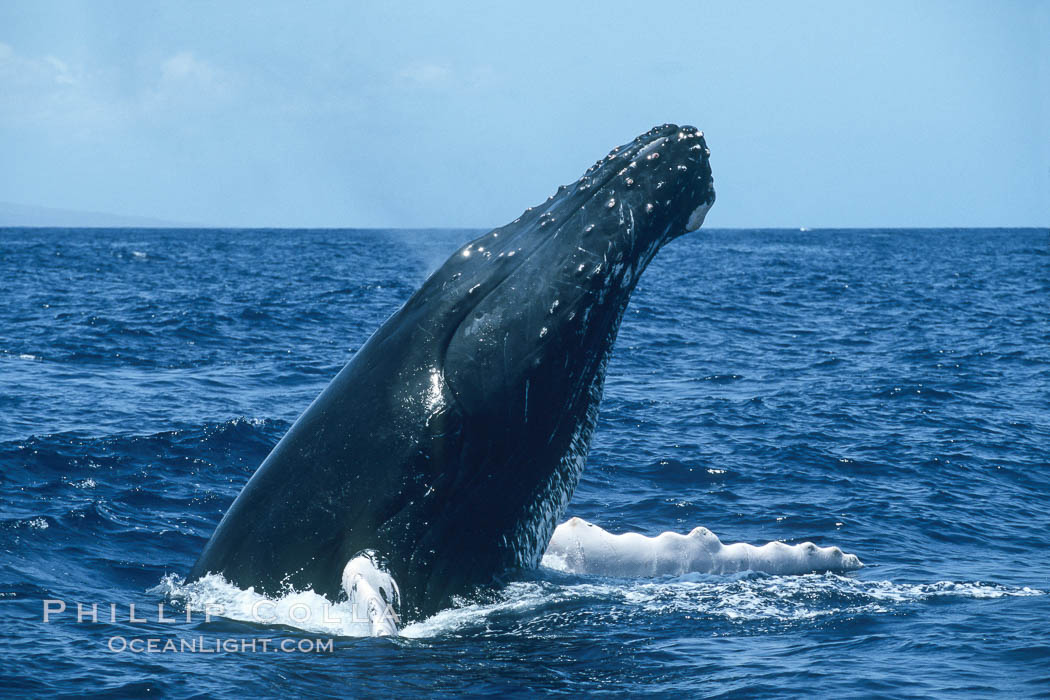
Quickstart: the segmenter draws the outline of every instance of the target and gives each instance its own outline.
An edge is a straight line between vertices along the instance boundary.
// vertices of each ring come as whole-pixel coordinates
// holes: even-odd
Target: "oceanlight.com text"
[[[117,653],[154,654],[165,653],[182,653],[223,654],[268,652],[291,653],[332,653],[334,649],[334,639],[310,639],[230,638],[207,638],[200,636],[193,638],[156,638],[126,637],[117,635],[109,638],[107,645],[110,652]]]

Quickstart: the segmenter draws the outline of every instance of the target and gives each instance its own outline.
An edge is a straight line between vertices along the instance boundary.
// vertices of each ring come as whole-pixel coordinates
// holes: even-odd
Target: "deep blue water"
[[[613,358],[589,464],[568,512],[616,532],[686,531],[703,524],[727,542],[810,541],[856,553],[868,566],[853,574],[698,576],[628,581],[539,572],[495,595],[417,626],[411,639],[336,638],[330,653],[140,653],[110,651],[111,638],[317,640],[306,630],[225,620],[156,622],[157,602],[180,610],[175,590],[233,497],[290,424],[370,334],[456,246],[474,235],[468,231],[180,231],[0,229],[0,598],[0,694],[225,697],[313,694],[388,695],[536,692],[762,697],[805,696],[1050,696],[1050,241],[1047,230],[700,231],[673,242],[655,259],[630,304]],[[44,599],[120,604],[117,622],[78,623],[73,612],[42,622]],[[127,604],[153,610],[146,623],[129,623]]]

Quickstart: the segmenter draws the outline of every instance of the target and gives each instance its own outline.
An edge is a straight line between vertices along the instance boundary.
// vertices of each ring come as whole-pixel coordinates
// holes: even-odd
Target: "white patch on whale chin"
[[[697,207],[690,215],[686,225],[686,231],[691,232],[700,228],[704,221],[707,213],[711,207],[711,203],[706,203]]]
[[[751,570],[770,574],[789,575],[823,571],[843,572],[858,569],[864,566],[856,555],[843,553],[838,547],[820,547],[808,542],[796,545],[773,541],[760,547],[742,543],[724,545],[715,534],[703,527],[694,528],[688,535],[666,532],[655,537],[647,537],[637,533],[612,534],[579,518],[572,518],[556,528],[542,561],[543,566],[568,573],[620,577],[679,575],[687,573],[728,574]]]

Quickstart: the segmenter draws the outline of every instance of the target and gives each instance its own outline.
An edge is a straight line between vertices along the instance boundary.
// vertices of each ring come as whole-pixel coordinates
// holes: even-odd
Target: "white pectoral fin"
[[[730,574],[749,570],[773,574],[791,575],[822,571],[843,572],[858,569],[863,566],[857,556],[845,553],[837,547],[821,547],[809,542],[793,545],[777,542],[756,546],[744,543],[724,544],[709,530],[699,527],[684,535],[667,532],[652,538],[635,533],[615,535],[579,518],[573,518],[556,528],[543,559],[544,566],[570,573],[625,577],[676,575],[688,573]]]
[[[377,557],[368,551],[354,557],[347,564],[342,575],[342,586],[348,597],[355,622],[368,622],[371,629],[371,636],[397,636],[400,622],[397,612],[400,595],[396,582],[388,573],[380,568]]]

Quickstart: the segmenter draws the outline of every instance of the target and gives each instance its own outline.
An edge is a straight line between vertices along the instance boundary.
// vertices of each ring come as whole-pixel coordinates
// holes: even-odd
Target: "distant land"
[[[169,228],[198,227],[198,224],[108,213],[33,206],[0,201],[0,227],[48,227],[91,228],[95,227],[114,228]]]

